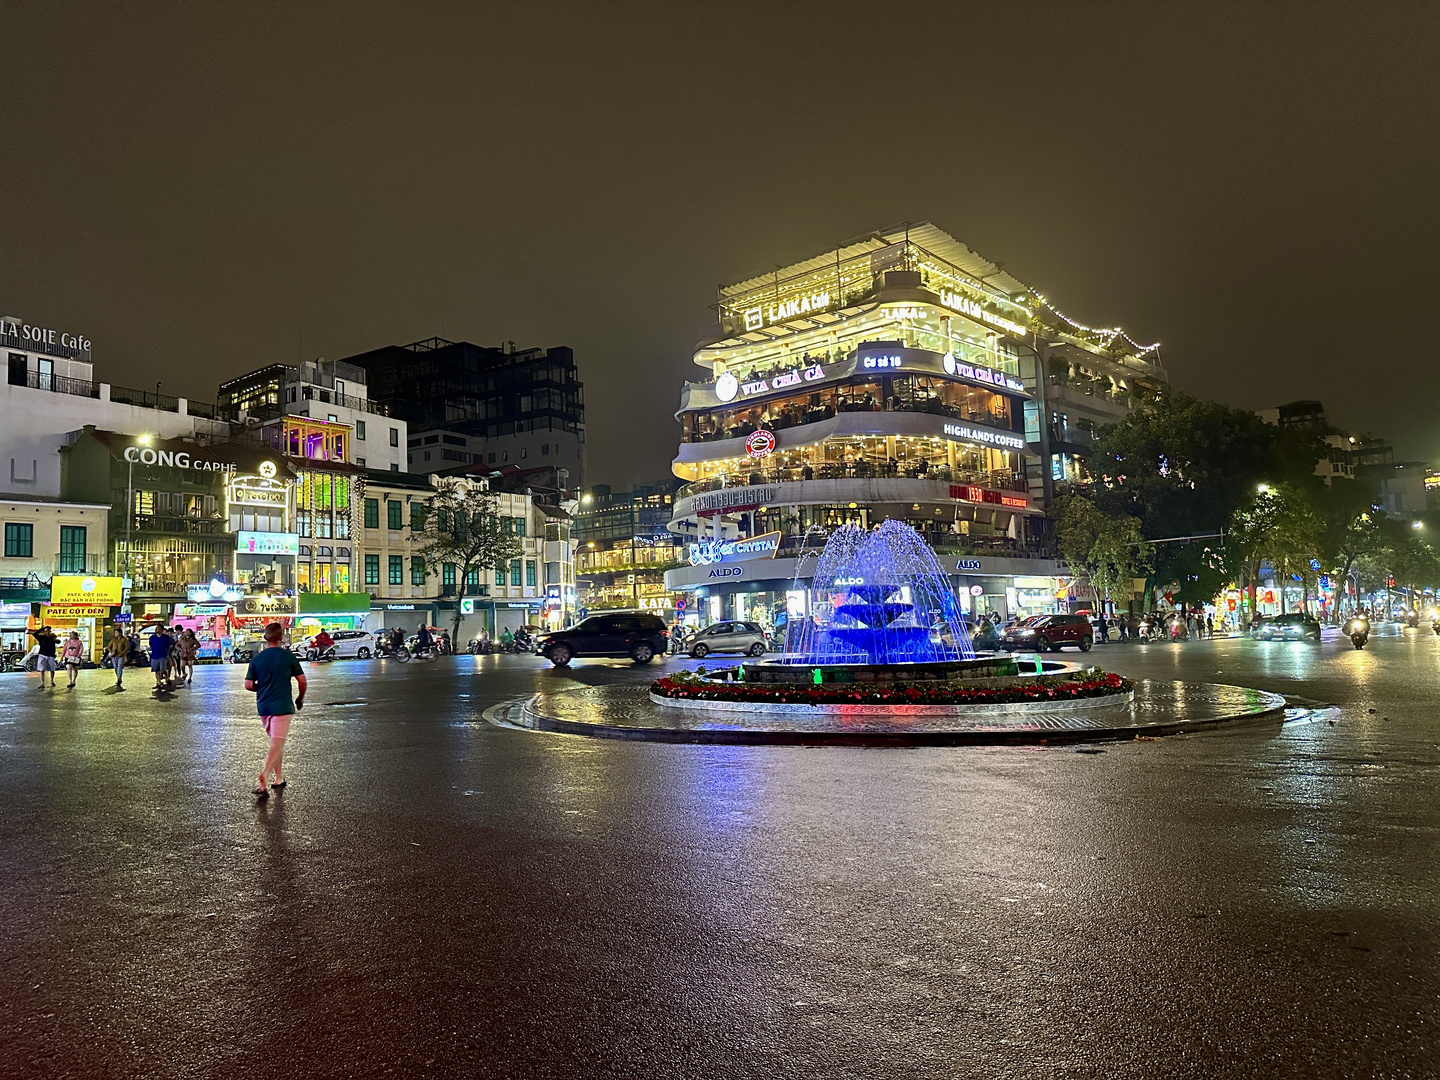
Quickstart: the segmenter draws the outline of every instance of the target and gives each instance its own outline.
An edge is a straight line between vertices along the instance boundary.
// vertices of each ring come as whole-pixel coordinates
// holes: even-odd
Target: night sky
[[[1398,3],[1309,5],[890,4],[630,5],[106,5],[0,1],[0,313],[89,336],[101,380],[211,400],[218,381],[271,362],[347,354],[436,335],[486,344],[572,345],[587,387],[590,481],[620,483],[666,475],[679,431],[671,419],[696,337],[712,324],[715,287],[896,222],[930,220],[1048,294],[1070,316],[1163,342],[1162,359],[1177,388],[1251,409],[1318,396],[1335,423],[1393,438],[1405,458],[1437,458],[1437,329],[1431,325],[1440,276],[1436,225],[1439,9]]]

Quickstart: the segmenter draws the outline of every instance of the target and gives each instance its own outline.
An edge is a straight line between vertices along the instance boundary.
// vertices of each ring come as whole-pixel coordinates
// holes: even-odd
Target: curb
[[[1004,731],[904,732],[812,732],[768,730],[641,728],[586,723],[543,716],[534,709],[540,695],[511,700],[486,711],[485,718],[497,726],[609,739],[676,744],[717,745],[824,746],[878,748],[904,748],[950,746],[1012,746],[1071,745],[1080,743],[1131,741],[1141,737],[1157,737],[1204,730],[1238,722],[1283,719],[1290,704],[1281,699],[1279,704],[1259,711],[1197,720],[1118,728],[1060,729],[1028,729]],[[508,715],[519,709],[518,723]]]

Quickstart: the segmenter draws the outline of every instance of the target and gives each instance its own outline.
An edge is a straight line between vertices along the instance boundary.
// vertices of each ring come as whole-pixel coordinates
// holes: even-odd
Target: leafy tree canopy
[[[511,520],[497,513],[498,495],[480,484],[463,477],[435,477],[435,492],[428,502],[425,531],[418,537],[416,552],[431,572],[448,563],[457,567],[457,603],[452,634],[457,643],[461,618],[458,599],[467,595],[467,582],[473,570],[483,574],[508,563],[523,553],[523,543],[513,529]]]

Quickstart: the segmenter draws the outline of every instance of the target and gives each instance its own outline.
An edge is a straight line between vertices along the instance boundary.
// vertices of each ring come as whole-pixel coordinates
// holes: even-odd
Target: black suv
[[[572,628],[547,634],[541,637],[536,651],[550,660],[557,667],[564,667],[575,657],[629,657],[637,664],[646,664],[657,654],[664,655],[668,650],[668,634],[665,623],[656,615],[640,613],[616,613],[589,617]]]
[[[1321,627],[1316,619],[1306,613],[1286,613],[1267,619],[1258,626],[1252,629],[1252,636],[1260,640],[1311,640],[1318,643],[1321,639]]]

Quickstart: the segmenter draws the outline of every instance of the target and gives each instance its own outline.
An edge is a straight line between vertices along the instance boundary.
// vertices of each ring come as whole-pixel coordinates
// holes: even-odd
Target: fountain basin
[[[1015,677],[1020,674],[1014,658],[1005,653],[964,659],[878,664],[856,663],[851,664],[811,663],[799,658],[744,664],[745,683],[768,685],[891,684],[902,682],[926,682]],[[727,672],[716,672],[716,676],[724,676]]]

